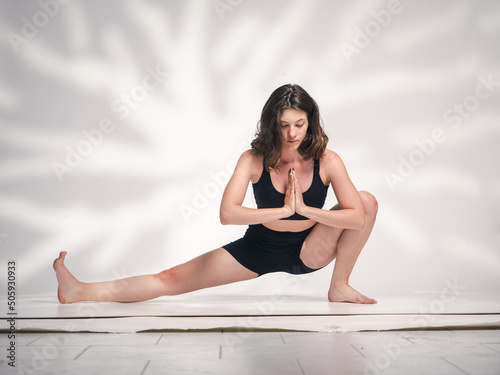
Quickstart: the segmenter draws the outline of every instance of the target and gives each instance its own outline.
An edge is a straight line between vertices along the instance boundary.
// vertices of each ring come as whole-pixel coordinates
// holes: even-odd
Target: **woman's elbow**
[[[227,209],[227,207],[221,207],[219,215],[221,225],[229,225],[234,223],[234,215],[232,215],[231,210]]]
[[[360,231],[364,229],[365,225],[365,218],[363,213],[356,221],[356,228],[353,229],[358,230]]]
[[[354,221],[353,220],[353,224],[354,224],[352,229],[360,231],[364,229],[365,225],[365,217],[364,210],[362,209],[358,211]]]
[[[361,190],[360,195],[362,203],[362,207],[359,209],[360,213],[359,223],[357,223],[361,226],[360,230],[364,229],[368,225],[372,225],[375,221],[378,210],[378,203],[375,197],[371,194]]]
[[[227,212],[223,210],[220,210],[219,219],[220,217],[220,222],[222,225],[226,225],[230,224],[230,218]]]

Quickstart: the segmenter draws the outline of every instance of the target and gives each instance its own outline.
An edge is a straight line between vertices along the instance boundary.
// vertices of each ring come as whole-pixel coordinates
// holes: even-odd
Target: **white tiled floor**
[[[294,332],[248,332],[244,334],[235,332],[136,333],[126,334],[92,333],[32,333],[18,334],[17,353],[17,373],[57,374],[120,374],[151,375],[160,373],[175,374],[287,374],[295,375],[328,374],[500,374],[500,330],[471,330],[455,331],[436,331],[351,332],[345,333]],[[1,360],[2,374],[15,373],[7,368],[5,358]],[[7,346],[3,345],[0,349],[5,354]]]

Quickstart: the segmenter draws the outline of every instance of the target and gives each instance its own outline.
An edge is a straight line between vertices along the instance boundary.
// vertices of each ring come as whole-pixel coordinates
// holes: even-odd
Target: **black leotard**
[[[258,182],[253,184],[252,185],[256,202],[258,208],[276,208],[283,207],[284,203],[285,194],[277,191],[273,185],[269,171],[268,172],[264,166],[262,174]],[[319,160],[314,160],[314,164],[313,179],[311,185],[303,194],[303,200],[305,205],[311,207],[322,208],[326,199],[328,187],[324,185],[321,179],[319,171]],[[308,220],[308,218],[296,213],[280,220]]]
[[[314,226],[300,232],[278,231],[272,230],[261,224],[255,225],[249,225],[243,237],[224,246],[223,247],[242,265],[248,269],[255,272],[260,276],[272,272],[285,272],[293,274],[302,274],[317,271],[306,266],[300,257],[302,246],[309,233],[313,230]],[[268,208],[283,207],[285,194],[278,192],[273,186],[269,172],[264,169],[258,182],[253,185],[254,194],[258,208]],[[312,185],[303,193],[304,204],[322,209],[327,193],[327,187],[322,183],[319,173],[319,161],[315,159]],[[285,219],[290,220],[306,220],[308,218],[295,214]]]

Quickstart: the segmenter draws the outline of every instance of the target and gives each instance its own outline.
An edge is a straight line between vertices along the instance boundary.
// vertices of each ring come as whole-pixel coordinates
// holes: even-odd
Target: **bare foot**
[[[82,283],[76,279],[66,267],[64,264],[64,259],[67,253],[64,251],[60,253],[58,258],[54,260],[53,266],[54,270],[55,270],[58,282],[58,298],[60,303],[64,304],[76,302],[82,300],[78,298],[80,297],[82,292]]]
[[[347,284],[343,284],[338,286],[332,287],[328,293],[328,298],[330,302],[348,302],[364,304],[375,304],[378,302],[371,298],[366,297]]]

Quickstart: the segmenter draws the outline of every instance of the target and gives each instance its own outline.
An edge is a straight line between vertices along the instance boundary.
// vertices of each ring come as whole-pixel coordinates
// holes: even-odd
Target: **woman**
[[[220,211],[221,224],[249,225],[243,238],[160,273],[97,283],[83,283],[77,280],[64,265],[65,252],[61,252],[54,265],[59,285],[58,298],[61,303],[84,301],[113,301],[122,302],[143,301],[166,295],[175,295],[210,287],[251,279],[267,273],[280,271],[297,274],[313,272],[336,260],[328,295],[330,302],[376,303],[376,301],[359,293],[348,284],[348,279],[356,261],[373,228],[377,211],[377,202],[371,194],[357,191],[350,179],[342,161],[336,153],[326,149],[328,138],[321,127],[318,105],[299,85],[284,85],[274,91],[264,106],[257,135],[251,144],[252,148],[241,155],[223,195]],[[252,182],[258,209],[242,207],[249,182]],[[329,184],[333,189],[339,203],[330,210],[322,210]]]

